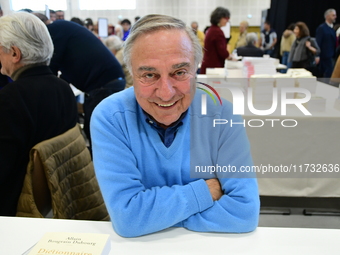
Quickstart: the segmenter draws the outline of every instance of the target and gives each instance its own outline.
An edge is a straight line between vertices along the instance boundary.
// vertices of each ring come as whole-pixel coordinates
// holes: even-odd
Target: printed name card
[[[108,255],[111,247],[110,243],[109,234],[79,233],[52,232],[51,232],[44,235],[35,246],[31,250],[28,255],[48,255],[52,254],[55,255],[59,254],[68,255]]]

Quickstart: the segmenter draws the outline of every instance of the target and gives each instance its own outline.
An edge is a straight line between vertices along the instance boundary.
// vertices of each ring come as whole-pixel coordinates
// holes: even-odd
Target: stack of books
[[[275,80],[274,85],[281,93],[282,88],[290,88],[295,87],[295,78],[292,78],[290,75],[286,74],[278,73],[272,76]],[[287,93],[285,98],[292,99],[295,97],[295,93]]]
[[[312,95],[316,93],[317,81],[315,76],[308,77],[304,77],[298,76],[299,77],[295,77],[295,81],[296,87],[304,88],[308,90],[309,90]]]
[[[253,75],[261,75],[265,74],[268,75],[272,75],[276,74],[276,72],[275,59],[270,58],[254,57],[245,57],[242,59],[243,65],[243,77],[245,77],[249,78]]]
[[[250,78],[249,82],[249,86],[252,90],[252,95],[247,95],[249,96],[247,97],[252,96],[252,98],[253,104],[260,105],[271,105],[273,101],[273,93],[274,83],[275,79],[270,75],[252,75]]]

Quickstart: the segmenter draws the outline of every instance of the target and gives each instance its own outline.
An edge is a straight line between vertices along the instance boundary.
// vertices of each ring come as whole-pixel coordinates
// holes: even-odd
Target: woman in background
[[[281,63],[287,66],[287,69],[290,68],[292,63],[289,63],[288,60],[290,51],[292,46],[296,39],[296,37],[293,31],[295,27],[295,23],[293,23],[288,26],[288,28],[283,32],[282,36],[280,48],[280,54],[282,57]],[[285,70],[281,70],[285,72],[287,71]]]
[[[229,58],[229,53],[227,50],[226,39],[223,32],[220,27],[225,26],[230,18],[230,13],[228,9],[221,7],[217,7],[212,13],[210,18],[211,26],[207,31],[204,46],[204,55],[200,72],[202,74],[206,74],[206,68],[219,68],[224,67],[225,59]]]
[[[289,56],[288,62],[292,62],[292,68],[303,68],[308,69],[312,68],[315,64],[315,56],[319,54],[320,50],[318,45],[315,39],[311,38],[310,35],[309,30],[307,26],[304,22],[297,22],[294,29],[294,33],[296,37],[296,39],[292,46]]]

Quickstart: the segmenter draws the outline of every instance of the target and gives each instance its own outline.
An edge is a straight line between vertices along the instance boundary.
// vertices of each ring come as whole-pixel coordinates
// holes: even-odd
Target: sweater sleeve
[[[225,175],[216,175],[219,179],[224,195],[217,201],[215,201],[213,206],[202,212],[194,215],[184,221],[184,227],[194,231],[211,232],[230,232],[234,233],[249,232],[254,230],[258,224],[260,204],[257,182],[255,174]],[[221,129],[220,140],[217,158],[214,165],[235,167],[237,171],[242,169],[243,166],[252,166],[253,164],[250,151],[250,147],[246,133],[243,125],[236,125],[231,128],[225,128]],[[243,121],[240,115],[232,117],[234,123],[242,123]]]
[[[148,189],[144,186],[141,174],[138,168],[137,161],[132,151],[131,147],[133,143],[127,135],[127,127],[124,122],[125,114],[120,112],[116,113],[110,117],[107,112],[109,108],[104,104],[100,104],[95,110],[92,116],[91,123],[91,134],[93,145],[93,158],[96,175],[108,210],[111,218],[113,227],[118,234],[125,237],[133,237],[159,231],[177,224],[195,214],[203,211],[212,206],[213,202],[208,188],[204,180],[197,180],[185,185],[161,186],[155,186]]]

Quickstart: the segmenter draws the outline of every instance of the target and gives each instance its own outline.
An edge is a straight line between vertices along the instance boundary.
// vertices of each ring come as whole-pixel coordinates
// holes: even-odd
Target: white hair
[[[254,42],[256,42],[258,38],[256,33],[252,32],[250,34],[249,32],[246,36],[246,40],[247,44],[254,44]]]
[[[175,29],[185,31],[190,39],[192,43],[195,62],[196,68],[202,60],[203,56],[202,52],[202,48],[196,36],[193,32],[191,28],[186,26],[186,25],[183,21],[173,17],[165,15],[151,14],[152,15],[147,15],[138,20],[132,27],[128,37],[124,44],[124,61],[126,64],[128,69],[132,74],[131,55],[131,51],[134,43],[137,38],[141,35],[154,32],[154,31]]]
[[[108,37],[104,42],[104,43],[109,50],[112,51],[112,50],[119,51],[123,46],[123,41],[119,37],[115,35],[112,35]]]
[[[53,54],[53,43],[46,26],[39,18],[32,14],[24,12],[17,12],[4,16],[0,18],[0,44],[2,45],[5,52],[10,52],[11,47],[15,46],[19,48],[22,56],[21,63],[25,65],[29,64],[40,63],[47,65],[49,64]]]
[[[124,35],[123,33],[123,29],[121,25],[117,24],[116,26],[115,24],[114,30],[115,34],[121,39],[122,39]]]
[[[336,12],[336,10],[331,8],[331,9],[326,10],[324,14],[324,18],[326,19],[326,18],[330,13],[335,12]]]

